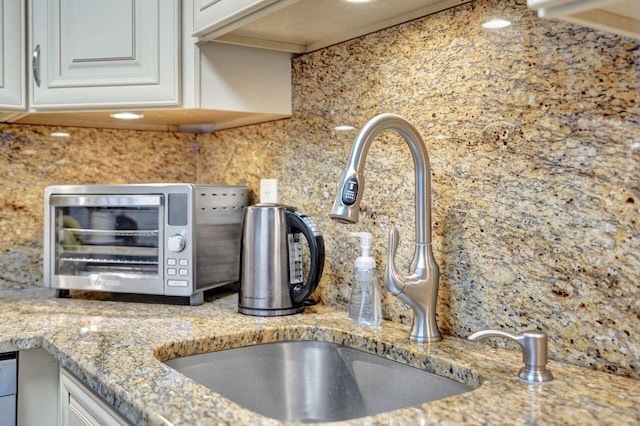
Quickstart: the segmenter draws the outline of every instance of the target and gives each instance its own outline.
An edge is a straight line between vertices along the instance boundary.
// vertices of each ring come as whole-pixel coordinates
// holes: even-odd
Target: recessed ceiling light
[[[70,136],[70,133],[61,131],[55,131],[50,133],[50,136],[55,137],[61,138],[65,138]]]
[[[484,22],[482,25],[483,28],[493,29],[497,29],[504,28],[512,24],[511,23],[511,22],[507,20],[501,19],[491,19],[491,20]]]
[[[125,120],[134,120],[139,119],[144,117],[144,114],[140,113],[124,112],[119,112],[121,113],[117,113],[111,114],[111,117],[118,119]]]
[[[337,125],[339,126],[335,126],[334,129],[336,131],[348,131],[355,130],[355,127],[354,127],[350,125]]]

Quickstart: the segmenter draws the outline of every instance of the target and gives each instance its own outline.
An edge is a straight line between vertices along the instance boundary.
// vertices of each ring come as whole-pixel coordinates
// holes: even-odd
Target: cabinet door
[[[17,416],[20,426],[57,426],[59,384],[58,380],[59,368],[58,362],[47,352],[41,348],[24,350],[19,352],[18,373],[18,409]]]
[[[62,426],[116,426],[129,424],[102,400],[87,389],[76,379],[63,369],[60,369],[60,409],[59,424]]]
[[[23,1],[9,0],[0,0],[0,111],[24,111],[26,106],[25,61],[24,56],[26,39],[25,18],[25,5]]]
[[[32,62],[31,71],[31,107],[38,110],[54,109],[119,108],[178,105],[179,101],[179,10],[180,0],[30,0],[30,23]]]

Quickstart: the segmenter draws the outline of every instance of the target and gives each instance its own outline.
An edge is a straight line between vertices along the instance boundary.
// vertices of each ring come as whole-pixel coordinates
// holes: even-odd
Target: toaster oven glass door
[[[162,267],[157,260],[161,258],[161,226],[163,222],[162,205],[162,196],[137,195],[133,196],[54,196],[51,203],[54,209],[55,232],[54,267],[56,276],[95,277],[105,276],[125,279],[158,279],[162,273]]]

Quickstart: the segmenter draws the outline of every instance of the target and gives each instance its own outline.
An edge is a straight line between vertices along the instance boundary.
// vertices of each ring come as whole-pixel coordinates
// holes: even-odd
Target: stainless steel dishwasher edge
[[[16,426],[17,382],[17,353],[13,352],[11,353],[4,353],[0,354],[0,426]]]

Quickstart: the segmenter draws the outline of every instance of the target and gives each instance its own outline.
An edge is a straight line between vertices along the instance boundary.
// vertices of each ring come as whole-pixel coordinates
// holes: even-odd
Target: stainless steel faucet
[[[338,184],[336,197],[330,218],[346,223],[357,223],[360,202],[365,185],[363,172],[367,153],[372,142],[384,130],[393,130],[402,136],[408,145],[414,161],[415,175],[415,218],[416,246],[409,276],[403,276],[398,273],[394,261],[399,239],[398,231],[393,227],[389,233],[389,244],[387,264],[385,272],[385,281],[390,292],[409,305],[414,313],[410,339],[418,343],[433,342],[442,340],[436,322],[436,308],[439,279],[439,269],[432,252],[431,241],[431,186],[429,158],[424,142],[418,131],[407,120],[396,114],[381,114],[368,121],[357,134],[350,153],[347,166]]]

